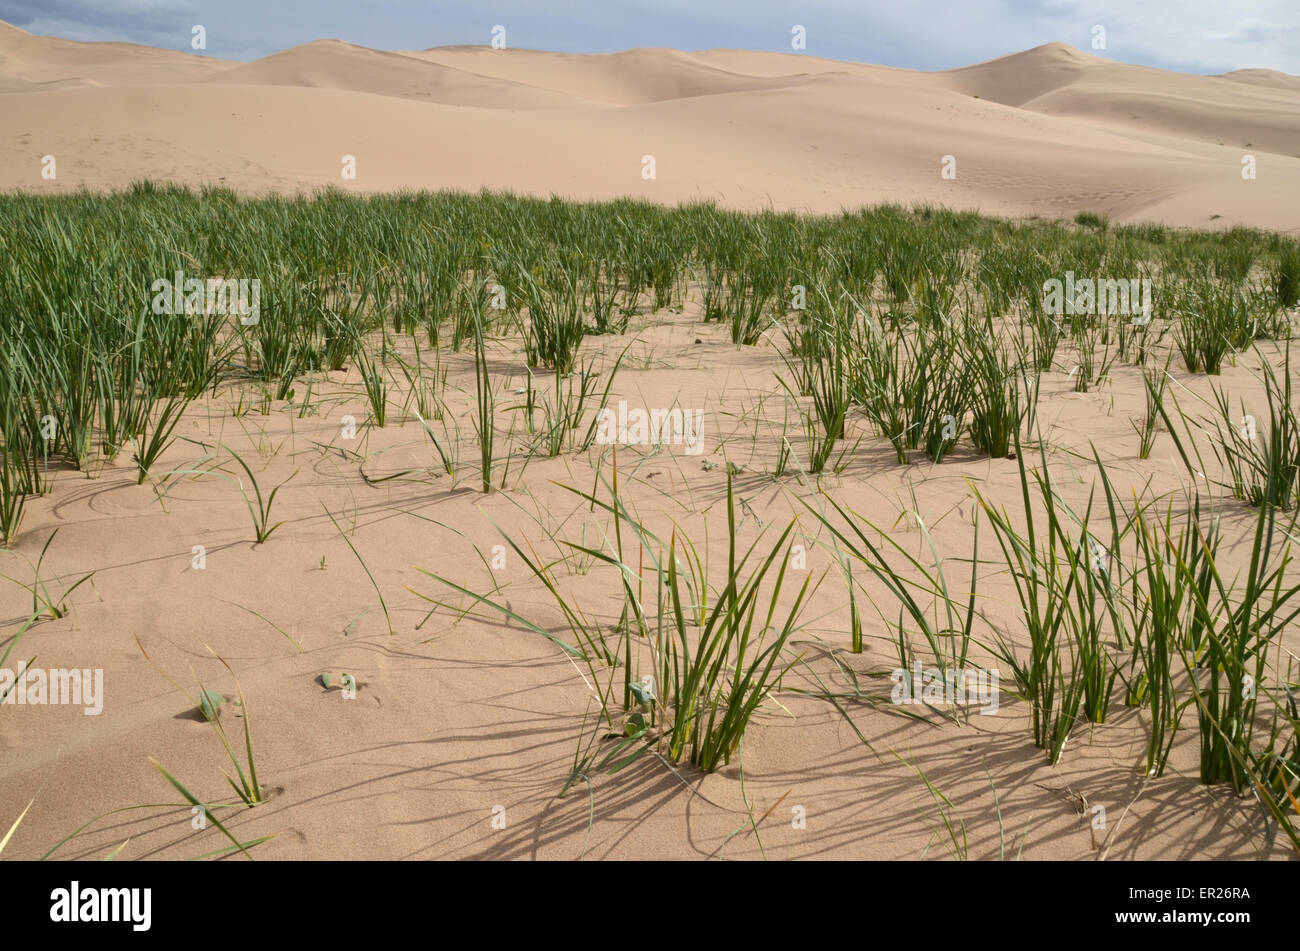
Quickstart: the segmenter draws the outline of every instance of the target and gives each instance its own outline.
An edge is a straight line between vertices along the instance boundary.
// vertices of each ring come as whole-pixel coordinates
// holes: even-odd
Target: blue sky
[[[486,0],[18,0],[0,0],[0,18],[32,32],[83,40],[124,40],[188,51],[192,25],[202,24],[207,30],[207,54],[228,59],[254,59],[303,42],[330,37],[380,49],[415,49],[448,44],[487,44],[493,25],[504,25],[509,46],[576,52],[606,52],[640,46],[665,46],[688,50],[721,47],[789,51],[792,26],[806,27],[808,55],[922,69],[941,69],[964,65],[1058,40],[1115,60],[1202,73],[1260,66],[1300,75],[1300,0],[852,0]],[[1092,49],[1093,27],[1106,29],[1106,50]]]

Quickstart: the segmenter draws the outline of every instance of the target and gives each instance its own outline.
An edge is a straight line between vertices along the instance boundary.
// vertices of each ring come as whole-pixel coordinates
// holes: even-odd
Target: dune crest
[[[467,73],[461,70],[424,61],[405,54],[372,50],[337,40],[318,40],[245,64],[234,65],[203,78],[206,83],[286,86],[343,90],[447,104],[497,108],[557,108],[582,106],[583,100],[513,82]]]

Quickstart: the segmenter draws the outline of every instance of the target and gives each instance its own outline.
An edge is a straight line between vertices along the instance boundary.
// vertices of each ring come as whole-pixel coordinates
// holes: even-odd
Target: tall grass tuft
[[[1300,483],[1300,422],[1297,418],[1290,369],[1290,348],[1288,344],[1281,381],[1266,359],[1262,364],[1267,416],[1258,418],[1247,412],[1244,403],[1240,404],[1240,415],[1231,411],[1228,397],[1222,389],[1214,388],[1214,396],[1219,412],[1217,438],[1212,448],[1229,473],[1233,496],[1254,506],[1264,505],[1286,510],[1295,504]]]

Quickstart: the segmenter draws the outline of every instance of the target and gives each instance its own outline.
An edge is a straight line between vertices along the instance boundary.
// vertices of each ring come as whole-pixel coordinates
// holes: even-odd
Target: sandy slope
[[[246,191],[291,191],[334,184],[349,189],[493,187],[577,197],[633,195],[671,202],[705,196],[735,206],[831,210],[877,201],[928,201],[1010,215],[1098,211],[1122,220],[1153,218],[1184,225],[1245,223],[1291,231],[1300,218],[1300,79],[1263,70],[1204,78],[1118,64],[1057,43],[954,71],[923,73],[776,53],[644,49],[594,56],[466,47],[387,53],[324,39],[243,65],[124,44],[81,44],[0,28],[0,186],[47,190],[112,187],[144,175],[190,183],[217,182]],[[50,153],[59,161],[57,181],[40,179],[40,158]],[[1258,179],[1243,182],[1240,162],[1246,152],[1257,156]],[[358,178],[344,182],[339,171],[343,154],[357,156]],[[957,157],[957,180],[940,177],[944,155]],[[656,179],[641,178],[645,154],[656,157]]]

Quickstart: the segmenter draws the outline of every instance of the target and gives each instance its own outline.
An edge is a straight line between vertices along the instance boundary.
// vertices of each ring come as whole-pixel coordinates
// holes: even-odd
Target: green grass
[[[847,415],[853,403],[852,360],[856,342],[850,320],[842,315],[823,287],[817,287],[812,306],[803,317],[803,329],[794,335],[786,328],[781,328],[787,342],[798,355],[781,354],[787,369],[798,382],[802,394],[811,398],[811,409],[806,418],[809,447],[809,471],[815,474],[823,472],[837,445],[844,437]],[[778,380],[793,399],[798,400],[798,396],[778,373]]]
[[[244,459],[232,449],[225,447],[231,457],[245,472],[253,489],[254,496],[250,499],[240,480],[239,485],[254,525],[256,544],[264,544],[284,522],[271,522],[271,511],[279,490],[292,479],[293,474],[264,497],[260,486],[252,470]]]
[[[978,525],[976,521],[968,591],[951,587],[942,560],[924,523],[919,524],[933,563],[925,564],[882,528],[837,502],[828,494],[822,494],[828,509],[806,498],[802,500],[815,519],[829,532],[838,551],[842,550],[850,565],[860,565],[882,584],[891,597],[887,604],[876,598],[867,598],[886,630],[892,629],[900,668],[909,669],[917,655],[911,634],[920,632],[928,651],[928,656],[944,675],[966,668],[972,637],[978,581]],[[860,622],[851,618],[852,651],[861,651]],[[850,567],[847,578],[854,614],[857,610]],[[906,566],[906,574],[895,567],[900,563]],[[871,535],[879,536],[881,543],[872,542]]]
[[[1255,326],[1247,297],[1238,286],[1201,280],[1182,289],[1176,307],[1181,320],[1174,334],[1187,371],[1221,375],[1224,358],[1235,349],[1245,348],[1255,337]]]
[[[1156,367],[1145,367],[1142,372],[1146,406],[1146,410],[1140,426],[1135,422],[1131,423],[1139,438],[1139,446],[1138,457],[1145,460],[1149,458],[1159,431],[1161,412],[1169,383],[1168,362],[1163,369]]]
[[[390,637],[394,634],[391,617],[387,603],[372,572],[360,553],[334,517],[322,503],[323,510],[361,565],[372,585],[376,593],[382,609]]]
[[[258,781],[248,706],[242,691],[238,691],[238,702],[243,723],[243,761],[237,751],[237,745],[226,732],[220,716],[223,698],[216,692],[207,690],[199,682],[197,698],[182,687],[155,663],[137,637],[137,644],[146,661],[176,688],[186,695],[194,709],[200,711],[203,720],[212,727],[234,771],[234,775],[226,777],[240,804],[246,808],[252,808],[265,802],[266,788]],[[150,762],[189,804],[200,809],[232,843],[230,849],[251,858],[246,850],[269,837],[243,843],[231,833],[216,815],[216,804],[209,804],[194,794],[161,763],[151,758]],[[212,653],[233,677],[233,668],[219,655]]]
[[[664,698],[673,715],[667,738],[668,756],[678,760],[689,748],[691,762],[707,771],[729,763],[753,715],[789,665],[782,653],[795,630],[813,579],[807,576],[778,626],[773,626],[789,562],[789,547],[782,552],[794,527],[793,521],[785,528],[767,555],[747,577],[742,573],[758,545],[758,540],[742,555],[737,555],[734,490],[729,476],[727,498],[729,541],[726,582],[696,639],[688,636],[675,536],[667,556],[671,634],[659,633],[662,683],[671,685],[672,693]],[[780,564],[769,592],[760,590],[779,557]]]
[[[1092,212],[1079,212],[1074,219],[1075,223],[1083,227],[1090,228],[1100,231],[1104,231],[1108,229],[1110,223],[1108,217]]]
[[[1212,586],[1208,598],[1197,586],[1188,586],[1199,616],[1204,619],[1203,650],[1198,653],[1191,645],[1180,645],[1180,655],[1191,679],[1191,688],[1198,714],[1201,741],[1200,772],[1202,783],[1229,783],[1241,795],[1258,782],[1252,774],[1258,707],[1268,681],[1267,655],[1287,627],[1300,613],[1300,584],[1291,584],[1287,570],[1291,560],[1290,543],[1275,538],[1275,509],[1261,505],[1258,514],[1244,583],[1221,572],[1212,556],[1208,561]],[[1195,572],[1192,565],[1180,559],[1178,566],[1185,584]]]
[[[972,442],[982,453],[995,458],[1004,458],[1010,455],[1037,391],[1021,393],[1021,383],[1028,380],[1029,372],[1037,376],[1037,371],[1021,359],[1013,343],[1006,339],[1000,339],[991,321],[986,321],[983,326],[972,325],[965,335],[965,357],[971,378],[969,397],[971,412],[969,430]]]
[[[460,473],[460,416],[446,405],[447,367],[475,372],[471,407],[483,493],[508,486],[514,458],[592,452],[598,472],[590,491],[568,487],[596,522],[575,539],[548,527],[543,538],[502,531],[513,559],[562,613],[558,629],[544,627],[502,592],[439,576],[434,610],[495,615],[559,645],[586,682],[619,743],[581,747],[572,776],[620,768],[649,751],[714,770],[737,754],[747,726],[780,683],[813,588],[788,574],[792,528],[740,546],[735,470],[728,464],[726,565],[708,564],[709,542],[677,525],[661,538],[629,509],[615,453],[593,452],[594,414],[607,402],[622,361],[601,364],[616,335],[694,308],[737,346],[773,345],[808,435],[808,472],[829,485],[882,450],[890,466],[982,455],[1018,459],[1020,499],[1008,512],[977,491],[976,543],[960,585],[919,515],[914,550],[834,499],[806,505],[832,540],[848,591],[846,645],[863,651],[874,610],[903,662],[925,652],[946,669],[965,664],[990,623],[977,602],[980,520],[990,526],[1015,592],[1010,630],[994,629],[989,647],[1031,709],[1032,737],[1055,763],[1078,726],[1104,724],[1118,684],[1149,725],[1138,768],[1159,776],[1190,706],[1197,710],[1203,780],[1254,795],[1270,821],[1294,836],[1297,742],[1292,688],[1269,660],[1294,612],[1284,513],[1296,511],[1300,445],[1289,366],[1264,368],[1254,436],[1239,427],[1252,408],[1215,385],[1210,438],[1232,496],[1257,507],[1248,570],[1232,575],[1222,567],[1218,517],[1236,504],[1223,493],[1213,514],[1194,491],[1180,512],[1167,500],[1120,500],[1099,457],[1085,503],[1066,505],[1046,442],[1031,463],[1021,445],[1035,427],[1040,381],[1073,370],[1076,389],[1106,393],[1115,361],[1143,368],[1147,413],[1136,427],[1140,459],[1151,456],[1161,425],[1192,474],[1206,468],[1160,366],[1175,351],[1189,373],[1217,375],[1262,338],[1288,339],[1300,289],[1300,244],[1244,228],[1218,234],[1114,224],[1094,213],[1065,221],[1003,221],[933,208],[872,207],[827,216],[729,211],[704,202],[669,208],[631,200],[580,203],[487,193],[240,198],[225,190],[141,185],[121,194],[0,195],[0,355],[0,545],[20,544],[33,499],[51,490],[61,466],[94,478],[131,444],[136,481],[152,478],[193,402],[220,387],[260,395],[262,409],[300,393],[299,418],[320,410],[323,374],[356,365],[376,429],[415,415],[453,485]],[[1154,280],[1153,322],[1055,317],[1042,309],[1043,281],[1066,272]],[[226,314],[154,314],[150,286],[179,272],[202,281],[216,276],[262,280],[261,320],[248,326]],[[250,465],[231,450],[259,545],[281,526],[271,512],[282,483],[264,496]],[[243,745],[224,737],[239,803],[260,798],[247,718]],[[51,597],[37,561],[32,616],[61,616],[70,590]],[[523,415],[500,415],[497,389],[525,373]],[[415,351],[400,367],[410,394],[395,420],[391,359]],[[786,423],[769,470],[782,477],[792,456]],[[612,614],[582,606],[595,585],[614,595]],[[807,310],[795,310],[794,287],[811,288]],[[420,340],[433,351],[427,376]]]
[[[356,342],[355,359],[360,372],[368,404],[371,408],[371,416],[375,426],[382,428],[386,425],[389,385],[382,358],[377,359],[374,353],[359,337]]]
[[[492,490],[493,453],[495,430],[495,399],[490,371],[487,364],[486,347],[481,318],[476,316],[474,323],[475,357],[475,390],[477,413],[475,428],[480,451],[481,489],[485,494]]]
[[[150,470],[158,458],[171,443],[174,430],[180,421],[189,400],[177,396],[173,396],[162,402],[162,407],[157,411],[156,418],[151,418],[151,414],[146,413],[142,416],[137,444],[138,448],[133,458],[138,468],[138,484],[143,484]]]
[[[575,639],[572,644],[481,593],[443,577],[423,572],[472,602],[456,611],[463,614],[479,604],[542,635],[585,664],[585,681],[601,707],[603,720],[613,726],[620,709],[614,698],[620,668],[622,675],[623,747],[631,750],[613,767],[618,769],[654,748],[673,761],[686,760],[708,772],[730,762],[752,717],[795,659],[785,657],[790,638],[799,629],[801,613],[816,586],[808,575],[786,606],[782,601],[795,522],[789,523],[770,547],[761,549],[762,534],[743,552],[737,544],[736,500],[729,476],[727,499],[729,543],[725,577],[720,585],[710,583],[707,564],[687,536],[675,529],[667,544],[634,519],[623,506],[615,477],[608,502],[572,488],[573,493],[613,517],[616,527],[614,545],[599,549],[551,535],[551,544],[606,566],[616,573],[625,608],[616,625],[593,616],[554,574],[553,567],[563,559],[543,561],[527,546],[498,528],[511,549],[554,600]],[[624,530],[656,575],[654,604],[647,604],[623,540]],[[633,641],[650,649],[649,674],[642,675]],[[422,596],[439,606],[455,608],[449,601]],[[708,601],[710,589],[719,593]],[[611,645],[609,631],[617,632]]]
[[[32,597],[32,607],[31,616],[35,619],[45,618],[58,619],[66,617],[68,613],[67,600],[75,590],[95,575],[94,571],[88,572],[57,595],[52,595],[47,584],[41,575],[41,567],[48,551],[59,529],[55,528],[47,538],[32,569],[33,580],[30,584],[10,578],[30,593]]]
[[[529,311],[528,319],[523,325],[524,346],[529,365],[549,368],[562,375],[572,372],[575,366],[579,347],[586,332],[583,285],[572,267],[555,260],[547,260],[531,271],[519,266],[518,281]]]
[[[1017,423],[1033,421],[1036,378],[1025,364],[1050,369],[1066,329],[1040,310],[1042,279],[1072,267],[1080,274],[1106,270],[1154,277],[1163,333],[1170,327],[1189,371],[1219,373],[1223,360],[1258,337],[1289,334],[1282,310],[1298,300],[1300,256],[1295,242],[1244,229],[1209,234],[1149,227],[1105,227],[1104,218],[1081,215],[1082,229],[1048,221],[1002,222],[967,213],[883,206],[831,216],[732,212],[704,202],[669,208],[628,200],[576,203],[491,194],[430,193],[361,197],[328,192],[309,198],[239,198],[229,191],[143,184],[115,195],[0,196],[0,241],[10,258],[0,280],[0,349],[7,369],[0,390],[0,542],[13,544],[27,500],[44,489],[46,467],[60,459],[83,471],[135,440],[141,479],[169,442],[186,404],[222,382],[261,384],[273,399],[286,399],[304,379],[357,362],[376,426],[387,424],[389,335],[425,334],[434,349],[518,329],[528,363],[567,375],[580,365],[579,351],[588,333],[621,333],[633,314],[682,305],[696,279],[706,319],[724,322],[734,343],[751,345],[788,321],[791,289],[799,284],[832,301],[856,300],[886,334],[881,352],[864,356],[887,375],[866,386],[861,371],[847,416],[860,405],[901,457],[916,447],[941,460],[967,438],[986,455],[1005,456]],[[184,279],[256,279],[262,281],[261,319],[248,326],[231,314],[153,314],[151,286],[180,272]],[[792,389],[818,399],[812,409],[812,468],[821,469],[837,451],[843,399],[833,335],[790,354],[801,365]],[[1126,325],[1082,335],[1078,386],[1097,386],[1113,354],[1145,360],[1149,331]],[[440,414],[421,386],[416,409],[427,422]],[[855,347],[871,339],[838,315]],[[812,339],[827,331],[812,319],[802,333]]]
[[[1223,389],[1213,388],[1213,395],[1219,413],[1213,450],[1228,473],[1233,496],[1254,506],[1265,505],[1285,510],[1294,507],[1300,487],[1300,422],[1297,418],[1290,369],[1290,348],[1288,344],[1280,378],[1265,359],[1262,366],[1266,412],[1254,414],[1243,400],[1235,413],[1231,408],[1229,397]]]
[[[1270,284],[1281,307],[1292,308],[1300,304],[1300,245],[1293,241],[1287,241],[1280,247],[1270,273]]]
[[[1115,589],[1110,580],[1110,559],[1120,533],[1112,507],[1112,537],[1105,545],[1091,528],[1092,498],[1083,514],[1074,513],[1056,493],[1044,449],[1040,455],[1041,465],[1030,472],[1018,436],[1015,443],[1022,502],[1019,521],[992,503],[977,486],[971,488],[991,524],[1016,591],[1021,617],[1029,638],[1029,653],[1023,656],[1000,631],[992,648],[997,658],[1011,670],[1019,692],[1031,706],[1033,741],[1047,753],[1049,763],[1056,763],[1081,716],[1095,723],[1104,722],[1117,672],[1113,647],[1103,636],[1105,621],[1117,617]]]
[[[1163,518],[1150,516],[1145,505],[1136,511],[1137,560],[1131,583],[1130,612],[1133,659],[1125,675],[1128,704],[1145,707],[1148,717],[1148,739],[1144,771],[1147,776],[1163,776],[1183,712],[1191,699],[1179,700],[1173,676],[1180,649],[1186,650],[1198,661],[1203,655],[1205,621],[1190,590],[1198,590],[1200,603],[1208,603],[1205,568],[1214,563],[1218,553],[1218,534],[1213,524],[1207,533],[1200,530],[1200,505],[1195,506],[1187,523],[1176,529],[1171,504]]]

